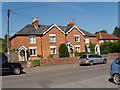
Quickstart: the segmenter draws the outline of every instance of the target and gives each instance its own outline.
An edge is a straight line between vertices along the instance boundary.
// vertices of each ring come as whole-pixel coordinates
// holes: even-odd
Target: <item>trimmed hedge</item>
[[[65,57],[70,57],[67,46],[65,45],[67,44],[61,44],[59,47],[59,56],[60,58]]]

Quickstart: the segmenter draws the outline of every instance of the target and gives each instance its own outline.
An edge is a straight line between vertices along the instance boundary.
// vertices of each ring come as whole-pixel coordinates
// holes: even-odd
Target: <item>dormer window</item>
[[[35,44],[36,42],[36,36],[34,35],[30,35],[29,38],[30,44]]]

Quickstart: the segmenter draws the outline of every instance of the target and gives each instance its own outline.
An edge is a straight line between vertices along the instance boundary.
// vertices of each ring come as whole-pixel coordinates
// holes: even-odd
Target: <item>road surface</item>
[[[43,66],[31,68],[27,68],[24,70],[26,73],[18,75],[8,75],[2,76],[2,87],[5,88],[118,88],[118,85],[116,85],[112,82],[111,81],[109,76],[110,64],[111,62],[106,63],[108,64],[99,64],[91,66],[86,65],[84,66],[79,66],[78,63],[68,64],[57,65],[49,66]]]

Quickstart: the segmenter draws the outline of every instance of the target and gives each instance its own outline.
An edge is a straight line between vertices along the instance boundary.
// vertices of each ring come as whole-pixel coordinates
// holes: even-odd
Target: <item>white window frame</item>
[[[50,43],[56,43],[56,34],[49,34],[50,39]],[[53,40],[55,41],[51,41],[51,37],[55,37]]]
[[[36,36],[34,35],[30,35],[29,38],[29,43],[32,44],[36,44]],[[33,39],[33,37],[34,37],[34,38]]]
[[[80,45],[75,45],[76,51],[79,52],[80,52]],[[79,48],[79,50],[76,49]]]
[[[88,44],[87,47],[87,51],[90,52],[90,49]]]
[[[74,36],[75,42],[79,43],[80,41],[80,35],[74,35]],[[79,37],[78,41],[77,42],[75,38],[78,37]]]
[[[31,50],[35,49],[35,55],[33,55],[33,53],[32,51],[32,55],[29,56],[38,56],[37,55],[37,47],[29,47],[29,49],[33,49]]]
[[[89,37],[85,37],[85,43],[89,43]]]
[[[50,53],[51,55],[55,55],[56,53],[56,46],[50,46]],[[55,48],[55,53],[51,53],[51,49],[54,48]]]

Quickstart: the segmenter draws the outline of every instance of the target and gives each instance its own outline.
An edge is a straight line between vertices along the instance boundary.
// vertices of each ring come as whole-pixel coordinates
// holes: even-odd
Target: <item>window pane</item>
[[[36,49],[30,49],[30,55],[36,55]]]
[[[75,36],[75,42],[80,42],[79,36]]]
[[[30,55],[32,55],[32,49],[30,49]]]
[[[50,50],[51,54],[56,54],[56,48],[51,48],[51,52]]]
[[[30,44],[32,44],[36,43],[36,37],[34,36],[30,36]]]
[[[50,41],[51,43],[55,42],[55,36],[50,36]]]

